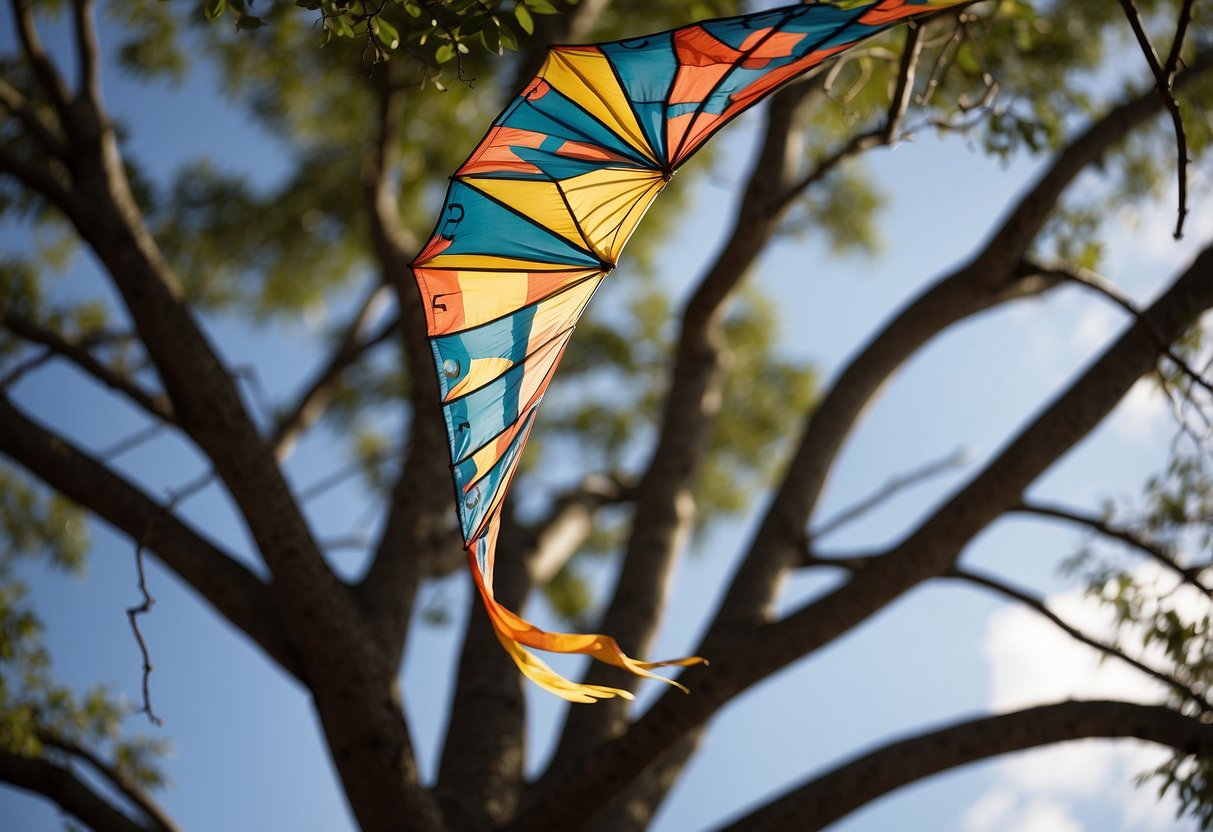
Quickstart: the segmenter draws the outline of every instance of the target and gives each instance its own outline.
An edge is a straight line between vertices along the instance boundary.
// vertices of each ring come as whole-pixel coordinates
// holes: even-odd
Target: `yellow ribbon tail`
[[[610,687],[575,683],[562,676],[525,648],[568,654],[575,653],[586,654],[599,661],[620,668],[640,677],[655,679],[690,693],[687,687],[676,681],[651,672],[654,668],[670,666],[691,666],[708,663],[706,659],[696,656],[650,662],[633,659],[622,651],[615,639],[601,634],[576,634],[544,631],[497,603],[477,569],[473,568],[474,578],[497,637],[522,673],[538,685],[560,697],[576,702],[592,702],[599,699],[616,697],[633,698],[629,691]]]

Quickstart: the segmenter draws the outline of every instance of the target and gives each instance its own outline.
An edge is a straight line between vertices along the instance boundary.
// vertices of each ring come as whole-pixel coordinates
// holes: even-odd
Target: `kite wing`
[[[575,683],[557,674],[527,648],[587,655],[646,677],[655,666],[701,664],[699,657],[652,663],[630,659],[609,636],[544,632],[498,604],[493,597],[493,568],[501,505],[545,391],[583,309],[618,259],[637,223],[673,174],[708,138],[737,115],[810,68],[900,21],[957,4],[963,0],[839,0],[708,21],[662,33],[604,44],[552,47],[542,68],[496,120],[473,153],[453,175],[434,234],[411,265],[422,296],[446,424],[459,518],[473,576],[498,638],[524,675],[561,697],[580,702],[631,694],[619,689]]]

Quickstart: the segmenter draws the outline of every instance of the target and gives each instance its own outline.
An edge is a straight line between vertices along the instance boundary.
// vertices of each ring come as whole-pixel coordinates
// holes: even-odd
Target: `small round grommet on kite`
[[[480,502],[481,494],[479,487],[474,487],[466,494],[464,502],[466,508],[470,509],[474,508]]]
[[[461,369],[460,364],[457,360],[448,358],[443,361],[442,366],[442,371],[447,378],[454,378],[459,375]]]

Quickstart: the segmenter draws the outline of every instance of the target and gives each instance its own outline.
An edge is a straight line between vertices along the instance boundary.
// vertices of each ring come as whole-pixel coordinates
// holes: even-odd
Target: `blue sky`
[[[873,743],[939,722],[1110,685],[1113,692],[1149,697],[1152,691],[1075,659],[1062,637],[970,589],[931,583],[836,644],[741,696],[711,725],[700,753],[656,820],[657,832],[700,829]],[[164,806],[188,829],[344,830],[352,827],[304,694],[153,562],[148,581],[158,603],[143,625],[156,666],[151,689],[165,728],[131,724],[174,742]],[[1123,326],[1123,317],[1098,300],[1068,289],[1045,302],[1024,302],[955,328],[913,359],[889,385],[846,449],[821,510],[824,519],[881,487],[891,476],[965,448],[971,464],[891,503],[836,536],[837,547],[860,549],[895,537],[974,470]],[[1001,165],[970,150],[963,141],[923,135],[872,157],[871,166],[891,201],[881,221],[884,251],[872,258],[833,258],[814,237],[775,244],[754,276],[761,287],[779,297],[786,352],[816,363],[827,380],[899,303],[974,250],[1014,193],[1031,180],[1036,164],[1023,158]],[[1056,832],[1178,829],[1169,806],[1154,812],[1129,785],[1143,752],[1134,746],[1084,743],[1077,751],[1039,752],[1023,765],[991,762],[899,792],[837,825],[847,832],[918,828],[949,832]],[[60,676],[82,688],[100,681],[138,701],[139,659],[124,612],[138,601],[131,543],[98,525],[87,579],[83,583],[32,568],[26,574],[48,625],[48,639]],[[111,70],[106,73],[107,101],[130,127],[130,148],[159,180],[209,148],[240,146],[240,157],[220,156],[214,162],[265,179],[281,169],[275,145],[243,116],[219,103],[217,79],[201,73],[180,89],[145,88]],[[1135,495],[1144,477],[1161,466],[1172,431],[1157,398],[1143,388],[1097,433],[1051,470],[1033,492],[1077,502]],[[423,772],[433,772],[470,592],[461,574],[424,590],[452,610],[453,627],[413,627],[404,677],[407,706]],[[1135,227],[1117,216],[1105,273],[1142,302],[1213,234],[1208,182],[1196,168],[1187,242],[1172,244],[1173,195],[1146,210]],[[718,170],[703,178],[658,267],[672,285],[685,285],[717,243],[756,124],[752,116],[731,127]],[[61,367],[23,382],[15,394],[22,407],[96,451],[131,433],[133,412]],[[1057,578],[1056,565],[1076,547],[1080,537],[1063,528],[1003,520],[976,542],[967,559],[1057,598],[1078,616],[1088,615]],[[666,632],[654,654],[682,655],[691,646],[727,580],[754,517],[713,529],[682,564]],[[232,364],[251,366],[270,400],[282,400],[306,378],[323,345],[318,320],[251,333],[236,321],[206,321],[213,337]],[[180,488],[204,470],[201,459],[166,437],[120,458],[119,467],[154,490]],[[183,512],[237,550],[252,554],[229,505],[211,488],[184,504]],[[348,532],[350,518],[364,518],[367,495],[352,483],[310,505],[322,534]],[[15,830],[59,829],[58,815],[47,805],[0,786],[0,813]],[[542,765],[563,712],[557,699],[531,691],[531,766]],[[305,443],[288,468],[300,488],[316,481],[335,464],[335,447],[322,438]],[[85,256],[60,284],[63,293],[109,295]],[[827,586],[818,576],[797,576],[787,588],[787,609]],[[0,247],[22,246],[21,228],[0,228]],[[604,298],[630,276],[625,262],[602,292]],[[1075,769],[1095,772],[1086,781],[1060,776]],[[455,85],[449,95],[484,94]]]

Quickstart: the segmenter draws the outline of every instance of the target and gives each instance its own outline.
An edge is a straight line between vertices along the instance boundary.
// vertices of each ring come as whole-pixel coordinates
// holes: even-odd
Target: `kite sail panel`
[[[614,268],[630,235],[671,176],[710,136],[743,111],[814,66],[897,23],[966,0],[835,0],[707,21],[666,32],[604,44],[553,47],[541,69],[497,119],[452,179],[433,236],[411,265],[421,293],[446,423],[459,520],[473,576],[499,640],[524,675],[558,696],[578,703],[631,694],[622,689],[576,683],[562,677],[527,649],[584,654],[639,675],[681,685],[650,672],[658,666],[702,664],[698,657],[651,663],[630,659],[610,636],[544,632],[498,604],[493,597],[493,569],[501,506],[542,398],[579,317],[604,277]]]

